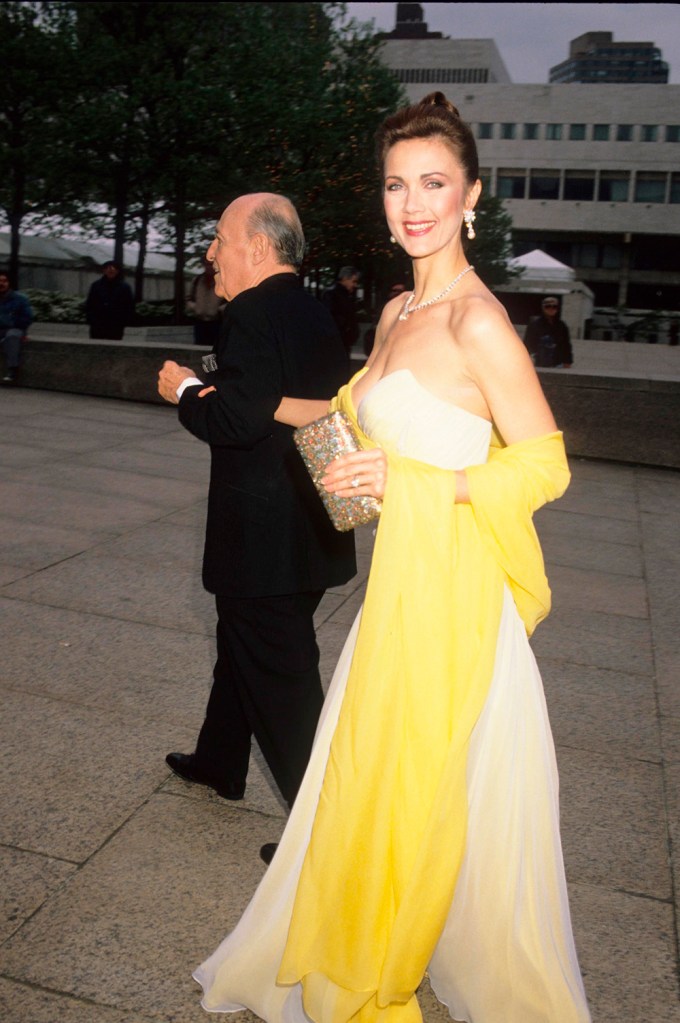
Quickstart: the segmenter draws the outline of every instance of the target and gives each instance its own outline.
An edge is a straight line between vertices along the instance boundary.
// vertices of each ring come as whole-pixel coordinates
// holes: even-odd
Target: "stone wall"
[[[211,350],[173,340],[171,327],[168,341],[145,341],[137,339],[118,341],[90,340],[86,338],[62,338],[55,340],[32,336],[24,348],[20,379],[21,386],[148,402],[164,403],[157,392],[157,374],[165,359],[170,359],[201,372],[201,356]]]
[[[541,381],[571,455],[659,466],[680,468],[680,349],[654,346],[575,341],[576,364],[569,370],[539,370]],[[183,328],[156,328],[164,332],[168,340],[91,341],[83,337],[50,339],[33,335],[25,347],[20,382],[22,386],[162,404],[156,389],[157,374],[165,358],[190,367],[201,376],[201,358],[209,349],[181,342],[187,335]]]
[[[657,466],[680,468],[680,381],[643,379],[633,377],[599,376],[560,371],[539,371],[543,388],[557,422],[564,433],[567,452],[572,455]]]

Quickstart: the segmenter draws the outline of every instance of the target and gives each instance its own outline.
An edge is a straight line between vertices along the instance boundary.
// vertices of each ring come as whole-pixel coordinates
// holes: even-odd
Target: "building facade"
[[[612,32],[588,32],[571,41],[569,58],[550,69],[549,82],[563,84],[571,83],[594,84],[614,83],[663,84],[668,83],[669,65],[663,61],[660,49],[651,42],[614,42]]]
[[[592,290],[596,308],[676,312],[680,309],[680,85],[515,84],[493,80],[492,40],[421,40],[413,43],[387,36],[382,44],[382,59],[403,82],[412,103],[439,87],[472,126],[477,140],[483,186],[501,199],[513,222],[513,246],[516,257],[537,248],[573,268],[578,278]],[[446,82],[442,74],[449,68],[464,71],[466,59],[470,70],[486,67],[489,78]],[[475,48],[479,42],[489,43],[485,66]],[[414,79],[418,68],[424,79]]]

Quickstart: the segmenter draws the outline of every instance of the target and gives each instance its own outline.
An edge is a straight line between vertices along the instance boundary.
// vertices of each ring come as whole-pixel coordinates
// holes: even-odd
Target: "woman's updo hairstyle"
[[[471,185],[479,178],[479,163],[476,145],[471,128],[460,116],[459,111],[440,91],[429,94],[416,104],[398,111],[386,119],[376,133],[376,152],[380,173],[384,174],[385,160],[390,149],[398,142],[415,139],[440,138],[451,150],[465,172],[467,184]]]

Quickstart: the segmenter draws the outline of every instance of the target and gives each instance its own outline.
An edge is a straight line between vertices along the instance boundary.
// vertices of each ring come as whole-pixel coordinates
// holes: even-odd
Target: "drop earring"
[[[476,218],[476,212],[472,209],[468,209],[464,211],[463,217],[467,230],[467,237],[471,240],[476,237],[476,233],[474,229],[473,224]]]

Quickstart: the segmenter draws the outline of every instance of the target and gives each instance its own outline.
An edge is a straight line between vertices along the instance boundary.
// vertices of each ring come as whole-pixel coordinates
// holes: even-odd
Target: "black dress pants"
[[[217,613],[217,660],[214,668],[212,689],[196,748],[196,763],[205,774],[237,791],[245,787],[252,736],[256,739],[284,798],[292,805],[306,769],[323,700],[319,671],[319,654],[313,622],[313,615],[323,595],[323,591],[288,595],[251,598],[216,597]]]

